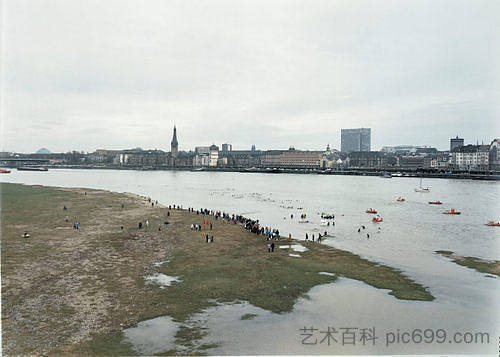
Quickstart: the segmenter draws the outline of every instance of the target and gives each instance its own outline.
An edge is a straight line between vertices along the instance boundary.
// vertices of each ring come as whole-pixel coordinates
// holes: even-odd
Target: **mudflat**
[[[322,244],[299,242],[309,250],[297,254],[301,257],[290,256],[291,250],[278,248],[300,243],[286,239],[275,241],[276,251],[269,254],[265,237],[251,233],[238,224],[219,219],[183,209],[170,209],[137,195],[79,188],[65,189],[2,183],[1,188],[2,280],[2,328],[4,354],[137,354],[132,345],[124,340],[122,330],[147,319],[167,315],[180,324],[171,348],[163,352],[167,354],[205,353],[211,346],[198,343],[206,331],[201,327],[186,324],[190,316],[216,304],[245,301],[275,313],[284,313],[292,310],[296,301],[316,285],[334,282],[338,275],[356,279],[378,288],[389,289],[397,299],[433,301],[431,293],[398,270]],[[165,288],[146,277],[161,273],[176,278]],[[191,224],[203,224],[203,218],[213,224],[211,231],[207,225],[203,231],[191,231]],[[206,243],[205,234],[214,235],[214,243]]]

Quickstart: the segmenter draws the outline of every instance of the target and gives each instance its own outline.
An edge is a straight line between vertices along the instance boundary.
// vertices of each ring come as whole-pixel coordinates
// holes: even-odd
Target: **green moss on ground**
[[[500,261],[488,260],[483,259],[475,257],[458,256],[454,252],[450,251],[443,250],[439,250],[435,252],[441,255],[452,260],[456,264],[470,268],[482,273],[490,274],[495,275],[500,277]]]
[[[314,243],[303,243],[309,250],[302,253],[300,258],[290,257],[285,248],[268,254],[266,238],[246,232],[241,226],[211,219],[215,243],[205,243],[205,232],[190,231],[191,223],[202,223],[202,215],[174,209],[167,219],[167,208],[155,207],[140,197],[95,190],[74,189],[70,190],[9,184],[2,184],[2,264],[3,312],[4,352],[11,354],[33,354],[49,353],[111,355],[129,355],[135,353],[123,339],[123,328],[134,326],[141,321],[168,314],[182,326],[176,333],[176,345],[169,350],[173,354],[197,354],[216,345],[209,343],[200,345],[200,340],[207,332],[190,322],[191,316],[217,304],[246,301],[258,307],[277,313],[291,312],[295,302],[316,285],[334,282],[338,275],[362,281],[374,287],[391,290],[390,294],[399,299],[429,301],[435,299],[426,288],[416,283],[396,269],[364,259],[355,254]],[[30,309],[30,302],[36,301],[42,293],[37,284],[43,284],[43,293],[61,301],[57,309],[42,317]],[[144,274],[155,271],[182,279],[165,289],[144,282]],[[26,314],[34,327],[43,325],[46,329],[25,330],[16,316],[18,312]],[[151,222],[149,229],[137,230],[137,222],[147,219]],[[73,220],[79,220],[81,228],[78,232],[71,228]],[[89,330],[74,324],[78,318],[88,324]],[[28,240],[20,238],[25,229],[33,236]],[[70,331],[56,341],[56,331]],[[152,263],[166,260],[170,262],[157,268]],[[75,345],[68,342],[75,336],[80,336]],[[65,214],[70,215],[70,223],[64,223]],[[325,271],[332,272],[337,276],[318,274]],[[62,210],[63,204],[69,208],[67,212]],[[164,220],[171,222],[168,226],[163,225]],[[48,332],[40,338],[40,331]],[[120,208],[125,200],[125,209]]]

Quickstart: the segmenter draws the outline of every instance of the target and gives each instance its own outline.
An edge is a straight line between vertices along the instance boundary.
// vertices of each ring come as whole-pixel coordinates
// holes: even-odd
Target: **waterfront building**
[[[204,166],[209,166],[210,159],[210,155],[208,154],[195,154],[194,158],[193,159],[193,166],[201,167]]]
[[[291,147],[287,150],[270,150],[262,152],[261,163],[262,167],[277,168],[321,168],[323,165],[323,151],[305,151],[297,150]]]
[[[143,150],[139,148],[134,149],[120,151],[119,158],[117,161],[118,164],[122,166],[145,167],[155,167],[164,166],[168,159],[166,153],[162,151],[158,150]]]
[[[490,170],[500,170],[500,139],[494,139],[490,145],[489,154],[489,166]]]
[[[489,168],[490,145],[470,145],[456,147],[451,153],[451,165],[455,168],[462,170],[485,170]]]
[[[219,158],[227,158],[225,165],[232,167],[256,167],[261,165],[261,160],[262,152],[259,150],[232,150],[225,152],[219,152]]]
[[[394,157],[387,154],[387,153],[376,151],[354,151],[356,152],[351,152],[347,155],[346,164],[350,167],[360,167],[373,168],[391,166],[395,166],[396,162]],[[389,159],[392,158],[392,160]]]
[[[280,166],[281,154],[286,150],[267,150],[262,153],[262,158],[261,162],[263,167],[269,167],[271,168]]]
[[[210,146],[197,146],[199,147],[195,147],[195,155],[193,159],[193,166],[209,166],[210,158]]]
[[[427,169],[444,169],[448,167],[450,163],[449,154],[449,152],[444,151],[426,155],[424,157],[424,162],[423,167]]]
[[[199,147],[195,147],[195,154],[200,155],[209,155],[210,153],[210,146],[197,146]]]
[[[451,152],[456,148],[464,146],[464,140],[463,138],[459,138],[457,134],[456,138],[451,138],[450,141],[450,152]]]
[[[421,155],[404,155],[398,157],[398,166],[404,169],[413,170],[419,169],[424,167],[425,160],[425,156]]]
[[[371,128],[359,128],[357,129],[341,129],[341,151],[346,153],[353,152],[369,152],[371,149]]]
[[[219,154],[219,147],[214,144],[210,146],[209,166],[213,167],[217,166],[218,162]]]
[[[318,168],[322,167],[322,156],[323,152],[319,151],[305,151],[295,150],[293,147],[288,150],[281,153],[280,157],[279,166],[283,168]]]

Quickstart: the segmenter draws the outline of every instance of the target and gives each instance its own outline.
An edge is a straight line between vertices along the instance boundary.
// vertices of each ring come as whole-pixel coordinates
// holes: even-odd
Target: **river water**
[[[430,302],[415,302],[401,301],[363,283],[341,278],[337,283],[316,287],[310,291],[310,300],[299,301],[293,313],[281,315],[260,311],[254,320],[240,320],[234,317],[244,310],[260,309],[251,306],[229,305],[207,311],[204,320],[211,329],[206,342],[219,341],[221,345],[208,353],[227,354],[254,354],[299,353],[303,354],[362,353],[392,354],[407,353],[465,353],[496,354],[498,347],[500,306],[500,280],[457,265],[435,254],[434,250],[450,250],[460,255],[500,260],[500,228],[484,226],[490,220],[500,221],[500,183],[494,182],[463,180],[425,179],[423,185],[432,187],[430,193],[413,192],[420,182],[415,178],[385,178],[354,176],[164,171],[70,170],[51,170],[47,172],[14,171],[10,174],[0,176],[1,181],[54,186],[96,188],[147,195],[165,205],[172,204],[207,208],[240,214],[259,219],[262,224],[279,228],[282,235],[299,238],[327,230],[330,236],[324,243],[400,269],[414,280],[428,287],[437,300]],[[490,344],[464,343],[396,343],[386,347],[383,339],[387,333],[398,328],[402,330],[444,328],[449,336],[455,332],[489,332]],[[381,333],[376,345],[364,346],[358,341],[355,346],[339,343],[328,346],[326,342],[309,345],[303,344],[299,329],[305,326],[326,330],[328,326],[361,328],[374,327]],[[321,226],[320,212],[335,213],[335,226]],[[371,223],[371,216],[365,213],[366,208],[375,208],[385,221],[379,224]],[[443,210],[453,208],[463,212],[457,216],[442,214]],[[309,223],[299,223],[298,217],[305,212]],[[428,205],[433,200],[440,200],[444,205]],[[398,196],[404,197],[407,202],[396,202]],[[361,225],[367,226],[361,233],[356,232]]]

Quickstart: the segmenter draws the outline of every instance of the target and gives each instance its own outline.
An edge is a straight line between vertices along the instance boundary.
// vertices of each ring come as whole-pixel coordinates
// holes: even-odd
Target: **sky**
[[[500,135],[500,1],[496,0],[363,0],[262,1],[124,0],[1,0],[1,8],[0,151],[33,152],[42,147],[57,152],[134,148],[170,150],[173,125],[177,126],[179,149],[188,151],[196,146],[231,143],[234,149],[249,149],[253,143],[259,149],[324,149],[327,144],[340,150],[340,128],[371,127],[372,150],[395,145],[425,145],[444,150],[449,148],[449,139],[458,134],[468,143],[489,142]]]

